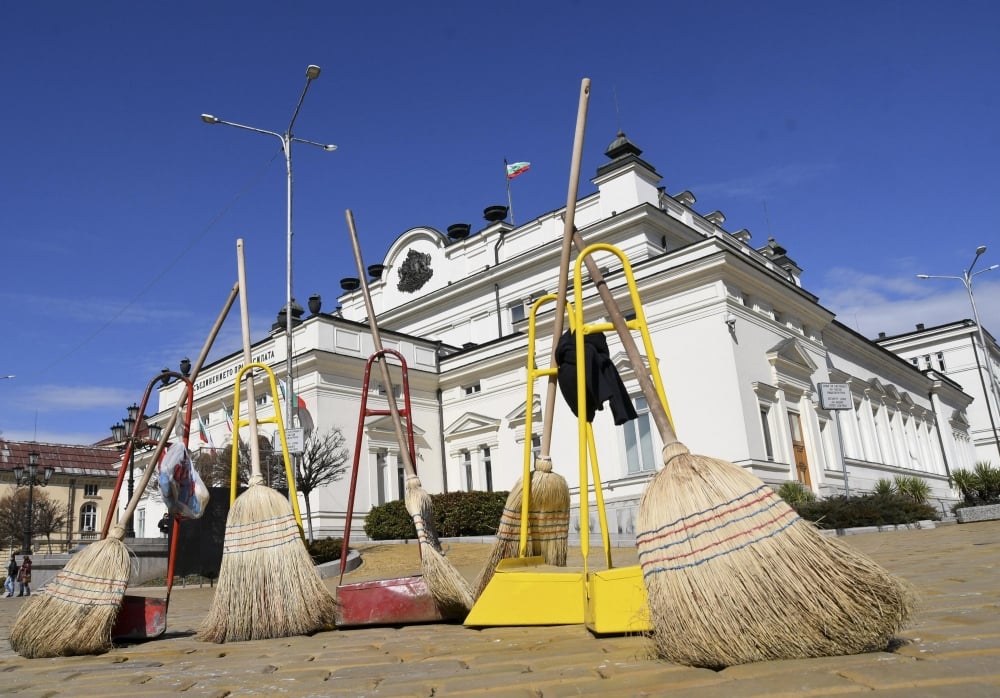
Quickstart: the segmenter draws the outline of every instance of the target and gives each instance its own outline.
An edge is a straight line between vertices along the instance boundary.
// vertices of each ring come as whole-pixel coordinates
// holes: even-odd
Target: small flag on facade
[[[517,162],[506,165],[506,170],[507,180],[512,179],[520,175],[529,170],[531,165],[530,162]]]
[[[227,429],[231,434],[233,430],[233,425],[232,412],[230,409],[223,406],[224,412],[225,410],[226,417]]]

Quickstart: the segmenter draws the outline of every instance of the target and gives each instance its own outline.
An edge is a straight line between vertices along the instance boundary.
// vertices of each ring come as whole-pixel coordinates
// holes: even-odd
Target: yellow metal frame
[[[499,562],[492,578],[477,600],[463,623],[467,626],[510,626],[583,624],[585,614],[585,569],[547,565],[541,555],[528,555],[527,547],[529,526],[534,390],[536,380],[541,377],[555,376],[557,367],[537,368],[535,360],[536,314],[543,304],[557,299],[556,294],[547,294],[537,299],[530,309],[528,330],[527,387],[519,553],[519,557],[503,559]],[[572,307],[567,303],[570,324],[572,328],[573,316]]]
[[[239,419],[239,407],[241,403],[241,386],[245,372],[254,369],[260,369],[266,372],[269,380],[273,404],[275,405],[274,416],[256,419],[258,424],[276,423],[280,439],[289,491],[289,496],[295,519],[301,535],[305,541],[302,521],[295,486],[295,481],[288,450],[284,426],[279,405],[279,395],[273,371],[264,364],[255,362],[243,366],[237,374],[234,392],[234,430],[234,437],[238,443],[240,427],[249,426],[249,419]],[[232,446],[230,507],[236,499],[238,480],[237,470],[239,450],[236,443]],[[248,404],[248,410],[256,410],[256,405]]]
[[[532,419],[535,380],[556,374],[557,367],[537,368],[535,364],[535,319],[540,305],[558,298],[552,293],[535,300],[529,317],[525,438],[519,556],[499,561],[494,575],[465,620],[466,626],[506,626],[584,624],[597,635],[652,631],[641,568],[637,565],[619,568],[613,568],[608,524],[592,424],[586,420],[586,386],[584,340],[586,334],[615,330],[612,323],[585,324],[583,318],[582,263],[586,256],[600,250],[616,254],[622,262],[636,318],[626,323],[629,329],[641,331],[649,364],[655,368],[656,360],[630,265],[620,250],[606,243],[587,246],[578,256],[574,270],[574,302],[566,304],[570,330],[581,328],[575,334],[577,359],[578,441],[580,490],[580,543],[583,568],[558,567],[545,564],[543,557],[527,555],[530,502],[530,478]],[[590,572],[588,568],[590,543],[589,496],[592,475],[607,570]],[[654,384],[668,417],[672,421],[658,370],[652,370]]]
[[[605,506],[591,424],[586,419],[586,380],[584,358],[584,339],[586,335],[615,329],[611,322],[585,324],[583,318],[582,264],[587,256],[601,250],[616,255],[621,261],[636,318],[625,323],[629,329],[641,332],[655,387],[669,419],[672,420],[657,366],[657,362],[629,261],[618,248],[603,243],[587,246],[578,256],[574,268],[574,301],[575,313],[572,324],[579,328],[575,335],[577,357],[578,433],[580,480],[580,496],[581,548],[586,572],[589,547],[589,504],[588,455],[594,480],[594,487],[608,570],[586,573],[586,596],[585,623],[592,632],[602,634],[651,631],[652,627],[649,617],[646,591],[640,566],[636,565],[615,569],[612,564]]]

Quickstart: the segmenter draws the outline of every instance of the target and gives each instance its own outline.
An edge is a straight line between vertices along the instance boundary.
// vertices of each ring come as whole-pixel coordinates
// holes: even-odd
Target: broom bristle
[[[547,564],[558,566],[566,566],[570,509],[570,497],[568,485],[564,477],[552,471],[551,459],[539,456],[531,475],[531,482],[529,520],[529,533],[531,540],[531,549],[533,554],[542,556]]]
[[[687,665],[716,668],[758,661],[851,654],[884,649],[912,612],[913,596],[910,587],[861,553],[817,532],[758,478],[732,463],[690,453],[679,443],[664,447],[664,467],[654,478],[641,498],[637,522],[639,558],[645,580],[656,651],[663,659]]]
[[[520,478],[511,489],[505,503],[496,535],[497,539],[492,548],[484,566],[473,585],[474,597],[477,600],[492,578],[496,568],[501,560],[517,556],[519,551],[522,496],[522,484]]]
[[[334,625],[335,601],[322,582],[304,545],[289,502],[278,492],[261,484],[255,484],[236,499],[227,517],[223,556],[217,586],[210,609],[198,632],[198,639],[218,643],[306,635]]]
[[[129,551],[119,537],[109,537],[89,545],[72,557],[65,567],[36,595],[22,608],[10,631],[10,643],[15,652],[29,658],[99,654],[108,651],[112,645],[111,632],[120,611],[130,572]]]
[[[444,556],[433,525],[433,513],[431,496],[423,490],[418,477],[409,477],[406,484],[405,505],[414,522],[421,555],[421,570],[428,589],[438,606],[454,615],[459,611],[471,609],[474,599],[472,588],[462,574]]]

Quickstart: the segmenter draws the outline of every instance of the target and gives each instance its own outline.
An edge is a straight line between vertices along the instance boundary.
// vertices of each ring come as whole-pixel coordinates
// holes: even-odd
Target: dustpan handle
[[[417,478],[414,464],[409,452],[408,441],[404,433],[399,411],[395,400],[393,388],[387,362],[384,356],[384,351],[367,282],[365,276],[365,270],[352,211],[347,209],[345,214],[358,271],[362,291],[373,341],[378,357],[377,361],[386,390],[387,401],[398,443],[400,454],[407,477],[412,478]],[[408,419],[412,420],[412,415],[408,415]]]
[[[645,397],[664,446],[677,442],[678,439],[664,407],[650,377],[649,368],[641,355],[623,316],[598,267],[589,254],[583,260],[593,283],[597,289],[613,325],[621,341],[635,373],[640,387]],[[586,246],[578,231],[573,230],[573,241],[578,251],[583,251]]]
[[[575,210],[578,191],[590,90],[590,78],[584,78],[581,84],[567,195],[567,200],[564,218],[564,231],[560,259],[560,264],[549,368],[556,369],[556,347],[562,335],[568,288],[568,279],[572,246],[572,238],[575,227]],[[540,450],[540,457],[547,460],[551,454],[551,439],[556,399],[557,376],[553,373],[548,376],[544,409]]]

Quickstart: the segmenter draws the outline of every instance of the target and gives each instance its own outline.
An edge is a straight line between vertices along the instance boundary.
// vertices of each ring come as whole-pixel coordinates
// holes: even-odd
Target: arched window
[[[80,530],[84,532],[92,532],[96,530],[97,520],[97,506],[93,503],[85,503],[80,510]]]

